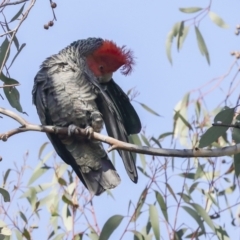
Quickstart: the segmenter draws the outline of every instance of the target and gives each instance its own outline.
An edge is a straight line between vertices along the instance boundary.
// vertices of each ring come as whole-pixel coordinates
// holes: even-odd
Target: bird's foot
[[[78,129],[81,129],[79,127],[73,124],[72,124],[68,126],[68,136],[71,136],[78,132]]]
[[[101,113],[96,111],[97,112],[92,112],[91,115],[92,122],[91,125],[95,132],[100,132],[103,127],[103,121]]]
[[[89,140],[90,139],[91,139],[93,135],[94,131],[94,129],[90,126],[88,126],[84,129]]]
[[[68,136],[72,136],[76,134],[77,133],[82,130],[81,128],[73,124],[72,124],[68,126]],[[88,139],[91,139],[93,135],[94,131],[94,130],[91,126],[87,126],[84,130],[86,135]]]

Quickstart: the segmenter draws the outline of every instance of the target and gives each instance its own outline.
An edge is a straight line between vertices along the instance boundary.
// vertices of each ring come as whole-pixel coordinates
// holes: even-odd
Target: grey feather
[[[86,56],[100,46],[103,40],[100,38],[91,38],[89,39],[76,41],[61,51],[45,60],[35,78],[32,94],[33,94],[33,102],[36,106],[40,120],[43,125],[53,125],[67,127],[73,124],[78,127],[84,128],[91,125],[95,131],[99,131],[102,126],[95,128],[99,122],[96,123],[93,116],[97,115],[98,121],[104,121],[109,135],[121,140],[128,142],[128,132],[125,128],[129,128],[126,124],[127,114],[123,116],[124,108],[120,106],[122,101],[114,101],[113,96],[106,90],[106,86],[101,85],[86,64]],[[103,147],[102,142],[79,138],[81,137],[51,134],[47,134],[55,149],[58,154],[65,162],[71,166],[85,186],[95,195],[99,195],[104,191],[115,187],[119,184],[121,180]],[[124,151],[119,151],[128,174],[132,181],[137,182],[137,170],[131,153]],[[132,114],[131,105],[129,113]]]

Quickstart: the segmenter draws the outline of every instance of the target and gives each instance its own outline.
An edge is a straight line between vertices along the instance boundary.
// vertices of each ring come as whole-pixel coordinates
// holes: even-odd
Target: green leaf
[[[89,235],[88,233],[88,237],[92,240],[99,240],[99,238],[96,232],[92,231]]]
[[[30,179],[29,178],[28,186],[30,185],[45,173],[48,169],[46,168],[39,168],[35,170],[32,175]]]
[[[176,232],[175,232],[179,240],[182,239],[183,236],[188,229],[187,228],[183,228],[181,229],[180,229]]]
[[[4,75],[3,71],[0,76],[0,79],[7,85],[15,84],[19,84],[20,83],[16,80],[12,78],[10,78]]]
[[[137,165],[137,169],[141,172],[142,172],[142,174],[149,178],[150,178],[152,177],[148,175],[146,171],[142,170],[144,169],[142,168],[138,166]]]
[[[216,226],[216,233],[219,239],[222,240],[230,240],[230,239],[225,229],[222,228],[222,226],[218,226],[217,228]]]
[[[184,21],[181,21],[177,37],[177,47],[178,51],[180,47],[180,38],[182,37],[184,28]]]
[[[59,177],[58,179],[58,183],[63,186],[67,186],[67,183],[64,178]]]
[[[203,222],[200,217],[198,213],[193,209],[187,206],[182,206],[183,209],[197,222],[199,226],[202,230],[204,232],[205,232],[205,228]]]
[[[2,44],[0,48],[0,67],[2,66],[3,62],[4,59],[9,45],[9,41],[7,37],[6,37]],[[5,64],[10,54],[10,50],[9,49],[8,54],[5,62]]]
[[[16,237],[17,240],[23,240],[22,234],[19,230],[15,229],[14,230]]]
[[[240,143],[240,129],[238,128],[233,128],[232,133],[232,139],[236,144],[239,143]]]
[[[129,96],[134,88],[134,87],[130,89],[129,89],[126,94],[128,95],[126,96]]]
[[[200,51],[202,54],[203,55],[206,57],[208,64],[210,64],[210,59],[208,50],[203,37],[198,27],[196,26],[195,25],[195,29],[197,40],[198,46]]]
[[[136,209],[135,214],[132,218],[131,221],[134,222],[137,220],[141,213],[141,208],[142,210],[143,205],[145,202],[148,191],[148,190],[146,187],[141,194],[138,201],[137,206],[137,211]]]
[[[23,213],[24,212],[19,211],[20,216],[27,225],[28,221],[26,217]]]
[[[73,240],[83,240],[83,237],[84,233],[79,233],[75,235],[74,236]]]
[[[13,37],[13,41],[18,51],[19,47],[19,43],[17,38],[16,35]],[[11,33],[9,33],[11,36],[12,37],[14,33],[15,32],[10,32],[11,30],[9,27],[7,22],[5,21],[6,26],[7,30]]]
[[[108,196],[109,196],[114,200],[115,200],[114,195],[112,193],[111,189],[106,189],[106,192]]]
[[[202,165],[198,163],[198,165],[194,178],[194,180],[196,180],[204,176],[205,176],[206,172],[207,171],[204,171],[205,164],[202,164]]]
[[[172,44],[174,36],[174,34],[172,30],[168,33],[167,37],[165,45],[166,45],[166,53],[169,61],[172,65],[172,61],[171,52]]]
[[[64,204],[62,210],[62,217],[64,225],[67,230],[67,231],[71,231],[73,228],[73,218],[69,209],[68,204]]]
[[[181,36],[179,37],[179,41],[178,48],[181,49],[182,49],[183,45],[184,42],[188,34],[189,30],[190,27],[188,26],[184,26],[184,28],[183,28]]]
[[[10,202],[10,196],[9,192],[5,189],[4,188],[0,188],[0,194],[3,196],[4,202]]]
[[[160,115],[149,107],[143,103],[138,102],[136,101],[138,103],[147,111],[157,116],[161,117],[161,115]]]
[[[211,219],[207,213],[204,208],[201,208],[203,207],[195,203],[191,203],[191,207],[192,205],[198,213],[209,226],[215,233],[215,227]]]
[[[191,196],[188,195],[184,193],[180,192],[181,193],[177,193],[180,197],[181,195],[181,197],[184,201],[184,202],[188,203],[192,200]]]
[[[180,11],[184,13],[195,13],[202,10],[202,8],[198,7],[191,7],[187,8],[179,8]]]
[[[218,138],[224,134],[228,129],[228,127],[222,127],[214,126],[212,127],[211,127],[202,135],[200,140],[199,143],[199,148],[202,148],[208,146],[214,142],[218,140]]]
[[[23,44],[22,44],[20,48],[19,48],[17,52],[13,58],[9,67],[7,68],[10,69],[10,68],[14,62],[15,60],[22,50],[26,45],[25,43]]]
[[[8,177],[10,173],[11,169],[8,169],[5,173],[3,179],[3,185],[5,185]]]
[[[151,146],[148,140],[145,135],[141,134],[140,133],[142,141],[144,142],[146,146],[151,147]]]
[[[60,240],[64,239],[64,238],[66,235],[66,233],[61,233],[57,235],[51,240]]]
[[[159,192],[155,191],[155,195],[159,205],[164,216],[164,217],[168,223],[168,216],[167,207],[163,197],[162,196]]]
[[[166,41],[166,53],[169,61],[172,65],[172,61],[171,52],[172,44],[174,37],[177,37],[178,36],[181,23],[182,22],[178,22],[176,23],[175,23],[173,27],[169,33],[168,33]]]
[[[218,26],[222,28],[229,28],[228,24],[225,23],[224,20],[215,13],[210,11],[209,13],[208,13],[211,20]]]
[[[191,194],[197,187],[199,183],[200,182],[196,182],[192,184],[189,189],[189,193]]]
[[[232,123],[235,111],[235,108],[228,108],[226,109],[225,109],[221,111],[216,115],[214,119],[214,123],[218,123],[220,122],[226,124],[230,124]]]
[[[154,142],[159,148],[162,148],[161,143],[160,145],[160,141],[153,137],[152,136],[150,140]]]
[[[223,190],[218,192],[218,195],[221,196],[225,196],[227,194],[231,194],[235,191],[236,187],[236,185],[234,185],[232,186],[227,188]]]
[[[195,180],[195,173],[191,173],[190,172],[186,173],[182,173],[178,174],[180,176],[184,178],[186,178],[190,179]]]
[[[130,232],[134,233],[134,240],[145,240],[143,235],[139,232],[134,230],[130,230]]]
[[[6,97],[8,100],[11,106],[16,109],[20,112],[22,113],[23,112],[19,99],[20,101],[20,95],[18,90],[14,87],[4,87],[3,89]]]
[[[12,235],[12,231],[6,226],[2,227],[0,229],[0,239],[3,240],[10,240],[10,236]]]
[[[49,143],[50,142],[46,142],[44,143],[43,143],[39,150],[38,157],[40,160],[41,158],[42,153],[46,147]]]
[[[135,134],[131,135],[131,141],[135,144],[141,146],[142,146],[141,140],[140,139],[138,135],[139,134]],[[143,170],[145,171],[146,165],[145,155],[143,154],[138,154],[140,158],[142,165]]]
[[[195,104],[195,114],[196,112],[197,119],[199,119],[201,111],[201,103],[198,99]]]
[[[179,32],[179,30],[181,23],[182,22],[176,22],[178,23],[175,23],[172,29],[173,35],[174,37],[178,37],[177,36]]]
[[[62,198],[63,202],[64,202],[69,205],[74,206],[73,202],[72,201],[71,196],[69,196],[69,195],[65,193],[66,194],[63,194]]]
[[[149,214],[150,220],[153,230],[155,237],[155,239],[160,240],[160,236],[159,221],[158,213],[157,209],[155,205],[150,205],[149,208]]]
[[[124,217],[120,215],[113,215],[115,216],[110,217],[104,225],[100,235],[99,238],[99,240],[105,240],[109,239],[109,238],[113,232],[119,225]]]
[[[25,5],[24,3],[20,9],[10,21],[9,23],[10,23],[17,19],[22,13],[24,9]]]
[[[224,135],[228,129],[228,127],[212,126],[214,127],[209,128],[202,136],[199,143],[199,147],[201,148],[207,146],[216,141],[220,136],[224,136]],[[220,123],[218,122],[228,125],[232,123],[235,111],[235,108],[228,108],[221,111],[216,115],[214,119],[214,123]]]
[[[173,132],[167,132],[165,133],[164,133],[160,135],[159,136],[158,138],[159,140],[164,138],[168,136],[171,136],[175,133]]]
[[[28,240],[31,240],[31,237],[29,232],[25,227],[23,232],[24,233],[22,233],[24,237]]]
[[[234,156],[234,162],[235,174],[238,178],[240,175],[240,153],[236,154]]]
[[[170,185],[167,183],[166,182],[166,186],[168,190],[174,198],[177,203],[178,201],[174,192]]]
[[[28,186],[30,185],[46,172],[49,169],[47,168],[42,168],[44,163],[51,157],[54,152],[55,151],[52,151],[46,155],[42,161],[40,161],[40,162],[34,170],[34,171],[31,177],[28,182]]]
[[[175,110],[175,114],[174,118],[177,120],[179,117],[185,125],[191,130],[193,130],[193,129],[191,125],[182,115],[179,111],[176,112]]]
[[[45,191],[47,189],[48,189],[54,185],[55,184],[51,182],[49,183],[43,183],[38,185],[34,187],[30,187],[26,192],[22,192],[24,193],[19,197],[22,198],[31,197],[33,193],[32,193],[34,190],[34,194]]]

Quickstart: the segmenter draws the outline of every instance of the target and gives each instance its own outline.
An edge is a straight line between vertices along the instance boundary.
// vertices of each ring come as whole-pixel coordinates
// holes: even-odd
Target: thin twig
[[[55,16],[54,8],[51,7],[53,15],[53,20],[57,21],[56,14]],[[52,0],[50,0],[50,5],[53,3]]]
[[[16,30],[13,30],[6,32],[0,35],[0,37],[2,37],[9,34],[14,32]]]
[[[13,87],[21,85],[19,84],[9,84],[11,85],[6,85],[0,86],[0,88]]]
[[[21,3],[29,1],[30,0],[18,0],[20,1],[6,3],[1,5],[0,4],[0,8],[2,8],[6,6],[13,5],[21,4]]]

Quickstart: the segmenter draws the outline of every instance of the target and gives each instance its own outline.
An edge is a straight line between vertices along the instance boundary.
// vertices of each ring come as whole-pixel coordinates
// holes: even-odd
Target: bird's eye
[[[101,64],[99,67],[100,72],[103,72],[104,68]]]

